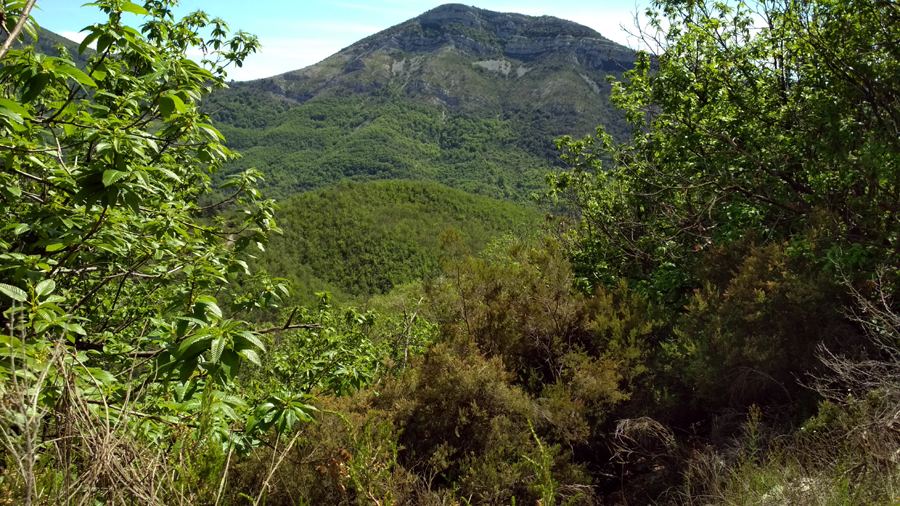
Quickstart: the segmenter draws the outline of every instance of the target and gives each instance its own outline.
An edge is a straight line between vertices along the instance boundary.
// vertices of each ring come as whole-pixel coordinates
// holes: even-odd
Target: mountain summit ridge
[[[357,54],[379,48],[399,50],[409,52],[429,52],[450,44],[477,57],[503,56],[523,61],[531,61],[542,54],[569,46],[578,46],[581,57],[587,55],[589,51],[607,55],[615,53],[620,57],[624,48],[592,29],[574,22],[550,16],[530,16],[522,14],[496,12],[460,4],[443,4],[421,15],[370,36],[342,50]],[[608,66],[605,70],[621,70]]]

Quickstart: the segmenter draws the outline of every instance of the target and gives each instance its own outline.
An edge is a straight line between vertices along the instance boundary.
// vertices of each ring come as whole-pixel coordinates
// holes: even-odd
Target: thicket
[[[443,276],[407,290],[403,296],[426,301],[421,314],[440,326],[436,343],[408,370],[336,403],[344,417],[322,419],[327,432],[312,428],[297,455],[329,455],[333,471],[314,486],[292,486],[287,476],[302,475],[309,484],[317,471],[299,466],[283,470],[282,491],[307,502],[440,504],[445,503],[654,503],[890,504],[896,501],[900,476],[897,384],[898,312],[893,297],[897,288],[898,87],[897,9],[887,1],[740,4],[659,2],[643,36],[658,52],[640,57],[634,70],[615,86],[614,100],[627,112],[635,133],[622,143],[601,130],[589,139],[562,139],[559,144],[570,169],[551,178],[553,193],[579,210],[579,226],[556,242],[499,244],[476,257],[460,255],[446,262]]]
[[[198,106],[203,96],[223,84],[226,67],[240,62],[258,46],[256,39],[240,32],[229,37],[226,24],[199,11],[177,20],[172,13],[173,1],[148,1],[143,6],[124,0],[101,0],[94,5],[106,19],[85,28],[86,37],[79,50],[87,56],[85,66],[78,66],[61,46],[56,57],[40,53],[31,46],[11,47],[21,31],[37,34],[29,14],[35,2],[12,1],[0,3],[5,41],[0,52],[0,284],[3,310],[0,339],[0,491],[12,503],[170,503],[214,495],[216,463],[233,449],[253,446],[266,424],[244,425],[248,414],[257,410],[256,400],[234,385],[241,366],[261,364],[265,331],[254,314],[276,307],[286,290],[282,283],[249,272],[246,261],[275,227],[272,202],[259,197],[256,171],[234,174],[215,189],[210,175],[235,156]],[[237,205],[243,213],[207,219],[213,207]],[[197,203],[217,191],[231,196],[205,207]],[[242,277],[246,291],[224,296],[229,284]],[[143,23],[138,31],[122,21],[133,14]],[[200,63],[185,57],[188,49],[201,47]]]
[[[706,488],[688,488],[685,500],[738,501],[788,503],[889,503],[896,499],[898,456],[896,382],[864,382],[848,371],[879,370],[893,378],[898,340],[894,296],[898,287],[898,174],[900,90],[894,77],[900,67],[896,41],[900,11],[889,1],[825,1],[809,2],[659,2],[648,12],[649,26],[641,33],[656,55],[643,55],[623,82],[614,84],[614,99],[633,123],[634,138],[621,144],[600,129],[595,137],[560,140],[563,156],[574,170],[557,175],[552,187],[581,210],[580,226],[572,235],[574,268],[583,289],[625,282],[661,312],[666,336],[650,350],[657,399],[639,412],[686,436],[685,445],[706,456]],[[847,445],[827,445],[823,427],[847,441]],[[833,378],[830,390],[810,378]],[[710,441],[717,450],[702,450],[693,445]],[[682,460],[689,479],[692,459]],[[786,432],[791,443],[773,436]],[[838,396],[833,384],[845,384]]]

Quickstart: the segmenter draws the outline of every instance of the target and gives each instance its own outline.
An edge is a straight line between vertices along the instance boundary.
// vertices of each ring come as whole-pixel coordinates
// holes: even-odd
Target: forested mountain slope
[[[540,230],[540,213],[532,208],[509,202],[471,194],[435,183],[411,181],[376,181],[363,183],[344,182],[329,188],[302,193],[280,203],[279,219],[285,235],[273,237],[262,262],[268,271],[291,280],[299,299],[311,301],[316,291],[327,290],[340,298],[352,297],[359,298],[388,291],[396,285],[416,280],[435,272],[440,268],[441,242],[449,242],[468,251],[480,251],[490,240],[503,235],[527,236]]]
[[[25,33],[16,45],[18,47],[33,46],[37,53],[58,57],[61,53],[56,49],[62,46],[68,54],[68,57],[79,66],[83,66],[89,57],[93,54],[93,50],[89,49],[85,50],[84,54],[79,52],[79,44],[59,34],[43,28],[37,28],[36,32],[37,38],[33,38],[30,34]],[[5,41],[7,35],[0,30],[0,42]]]
[[[270,193],[280,196],[321,186],[347,177],[367,179],[404,178],[435,180],[455,187],[495,196],[520,198],[543,185],[543,175],[558,160],[552,139],[565,134],[590,134],[599,123],[618,136],[626,131],[621,113],[610,107],[608,76],[618,76],[633,65],[634,52],[579,24],[555,18],[500,13],[453,4],[445,5],[365,39],[310,67],[270,78],[238,84],[213,95],[205,104],[233,146],[245,155],[231,169],[257,167],[267,173]]]

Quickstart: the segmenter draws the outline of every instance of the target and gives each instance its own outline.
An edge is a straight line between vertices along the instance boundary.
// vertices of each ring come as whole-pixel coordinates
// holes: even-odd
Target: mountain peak
[[[573,22],[550,16],[535,16],[513,13],[496,12],[462,4],[451,3],[442,5],[432,9],[412,20],[417,21],[424,26],[441,27],[445,28],[457,25],[497,32],[498,36],[558,36],[562,35],[603,39],[602,35],[587,27]]]
[[[611,78],[618,79],[634,64],[634,51],[606,39],[588,27],[554,17],[495,12],[459,4],[445,4],[364,39],[310,67],[253,82],[237,83],[209,103],[211,111],[223,104],[217,120],[238,125],[264,126],[269,133],[229,137],[259,162],[250,165],[274,167],[280,181],[295,188],[310,188],[346,177],[367,176],[413,178],[427,174],[449,184],[490,193],[500,184],[504,195],[526,195],[558,157],[553,140],[561,135],[585,136],[601,124],[618,137],[628,131],[621,114],[610,105]],[[497,148],[485,151],[476,146],[485,142]]]
[[[361,96],[410,100],[464,114],[498,117],[516,117],[534,124],[543,139],[569,132],[580,135],[591,132],[599,119],[611,117],[608,77],[618,78],[633,65],[634,52],[603,37],[591,28],[555,17],[496,12],[456,3],[436,7],[420,15],[361,40],[315,65],[246,85],[294,104],[302,104],[315,98]],[[561,118],[545,126],[548,117]]]
[[[455,3],[443,4],[427,11],[415,19],[432,18],[440,18],[464,21],[476,19],[479,11],[483,10],[476,7]]]
[[[621,62],[630,63],[634,55],[630,50],[607,39],[593,29],[574,22],[550,16],[531,16],[522,14],[496,12],[456,3],[439,6],[405,22],[368,37],[340,52],[355,59],[377,51],[383,51],[416,54],[434,53],[448,46],[463,54],[482,59],[504,58],[527,62],[563,53],[575,53],[589,67],[611,71],[621,70]]]

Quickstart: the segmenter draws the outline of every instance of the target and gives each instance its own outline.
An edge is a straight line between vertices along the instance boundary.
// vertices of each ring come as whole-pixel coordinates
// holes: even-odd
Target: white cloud
[[[63,31],[58,34],[72,41],[79,43],[87,36],[86,32]]]

